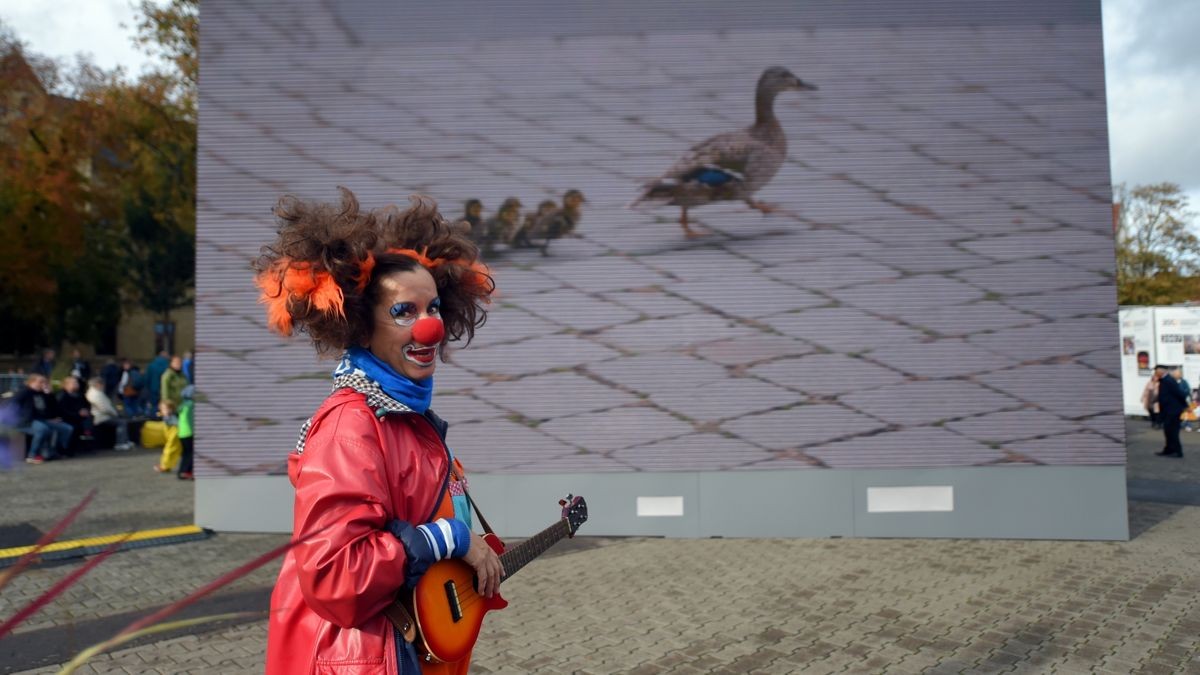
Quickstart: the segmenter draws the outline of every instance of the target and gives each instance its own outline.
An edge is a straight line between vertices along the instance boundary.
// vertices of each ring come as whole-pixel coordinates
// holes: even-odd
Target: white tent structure
[[[1145,415],[1142,399],[1142,394],[1156,364],[1182,365],[1185,379],[1192,385],[1200,384],[1200,306],[1132,306],[1119,308],[1121,352],[1121,367],[1124,411],[1126,415]]]

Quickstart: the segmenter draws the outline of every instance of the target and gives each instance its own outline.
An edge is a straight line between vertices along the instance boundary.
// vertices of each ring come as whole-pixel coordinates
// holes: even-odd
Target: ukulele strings
[[[483,595],[478,592],[475,588],[475,584],[477,578],[473,573],[472,578],[471,590],[474,595],[466,600],[460,600],[458,605],[461,611],[485,599]],[[522,569],[526,565],[530,563],[540,555],[540,553],[527,560],[522,562],[518,569]],[[509,575],[505,575],[501,579],[502,582],[509,578]],[[551,545],[557,542],[556,539]]]

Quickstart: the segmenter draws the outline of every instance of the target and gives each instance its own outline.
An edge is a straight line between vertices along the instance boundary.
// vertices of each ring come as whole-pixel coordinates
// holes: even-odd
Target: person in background
[[[44,349],[39,359],[32,367],[30,372],[43,375],[47,378],[51,376],[54,370],[56,362],[56,353],[54,349]]]
[[[1167,373],[1163,375],[1159,383],[1159,412],[1165,439],[1165,445],[1164,450],[1156,454],[1160,456],[1182,458],[1182,447],[1180,439],[1181,418],[1182,414],[1188,407],[1188,400],[1176,378],[1182,379],[1181,367],[1177,366],[1171,366]]]
[[[183,403],[179,411],[178,437],[182,447],[182,457],[177,475],[180,480],[194,480],[193,472],[194,450],[194,434],[193,430],[194,412],[194,388],[191,384],[182,391]]]
[[[127,358],[123,358],[121,364],[122,371],[118,384],[118,389],[126,417],[133,417],[139,415],[143,411],[139,408],[140,392],[143,386],[143,380],[139,369]]]
[[[1183,376],[1182,368],[1177,366],[1174,372],[1171,373],[1179,384],[1181,390],[1186,398],[1190,399],[1191,395],[1191,387],[1189,382]]]
[[[1159,383],[1166,371],[1165,366],[1157,365],[1154,370],[1142,393],[1142,401],[1143,405],[1146,410],[1153,429],[1157,429],[1161,428],[1161,421],[1159,415],[1159,405],[1158,401]]]
[[[164,372],[169,368],[170,360],[169,353],[163,349],[148,365],[145,372],[145,385],[143,389],[143,397],[144,409],[148,411],[156,410],[161,396],[161,383]]]
[[[1187,407],[1181,415],[1181,429],[1189,432],[1193,430],[1192,425],[1196,421],[1196,417],[1193,412],[1194,406],[1192,402],[1191,391],[1191,384],[1183,377],[1181,369],[1178,379],[1180,387],[1183,392],[1187,402]]]
[[[68,438],[67,449],[68,454],[73,455],[79,446],[78,441],[86,439],[90,440],[92,436],[92,430],[91,407],[82,390],[80,380],[74,376],[67,376],[63,381],[63,388],[56,396],[57,411],[63,420],[72,427],[72,432]]]
[[[17,428],[32,434],[32,440],[27,448],[25,462],[33,464],[38,464],[57,458],[54,446],[65,449],[73,432],[72,428],[58,417],[54,400],[46,391],[50,385],[47,376],[35,372],[27,377],[24,389],[14,396],[14,405],[17,410]]]
[[[159,402],[159,413],[166,428],[166,439],[160,459],[154,466],[155,470],[160,473],[168,473],[172,471],[179,460],[183,449],[179,439],[179,424],[176,407],[171,401],[164,399]]]
[[[104,380],[99,377],[92,377],[88,383],[88,389],[85,395],[91,407],[92,417],[94,428],[98,433],[100,429],[112,429],[114,441],[113,449],[120,451],[126,451],[132,449],[132,444],[128,438],[128,421],[121,417],[111,399],[104,390]]]
[[[194,359],[192,351],[185,351],[183,354],[182,368],[183,372],[186,377],[189,384],[194,384]]]
[[[91,377],[91,365],[82,355],[80,350],[77,348],[72,351],[72,361],[70,375],[78,379],[80,383],[86,383]]]
[[[1184,411],[1181,417],[1183,431],[1192,432],[1195,430],[1195,424],[1200,418],[1197,414],[1197,404],[1189,398],[1188,409]]]
[[[121,366],[119,362],[124,360],[123,358],[119,360],[109,357],[99,373],[102,380],[104,393],[110,400],[114,400],[119,394],[119,385],[122,373]]]
[[[160,399],[172,402],[177,411],[182,405],[183,401],[182,391],[188,385],[188,381],[183,372],[183,359],[177,355],[170,358],[168,369],[162,373],[160,381]]]

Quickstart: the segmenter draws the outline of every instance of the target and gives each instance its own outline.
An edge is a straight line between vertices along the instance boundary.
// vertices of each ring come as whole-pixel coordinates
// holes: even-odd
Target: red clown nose
[[[414,340],[419,343],[425,345],[432,345],[439,344],[445,336],[445,331],[443,323],[441,319],[433,317],[425,317],[415,322],[413,326],[412,333]]]

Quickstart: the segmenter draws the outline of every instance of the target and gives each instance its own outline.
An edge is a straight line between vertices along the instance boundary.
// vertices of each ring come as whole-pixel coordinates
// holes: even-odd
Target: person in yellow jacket
[[[166,429],[165,442],[160,460],[154,467],[158,473],[170,473],[181,458],[183,447],[179,435],[179,420],[176,414],[176,406],[164,397],[159,404],[159,412]]]

